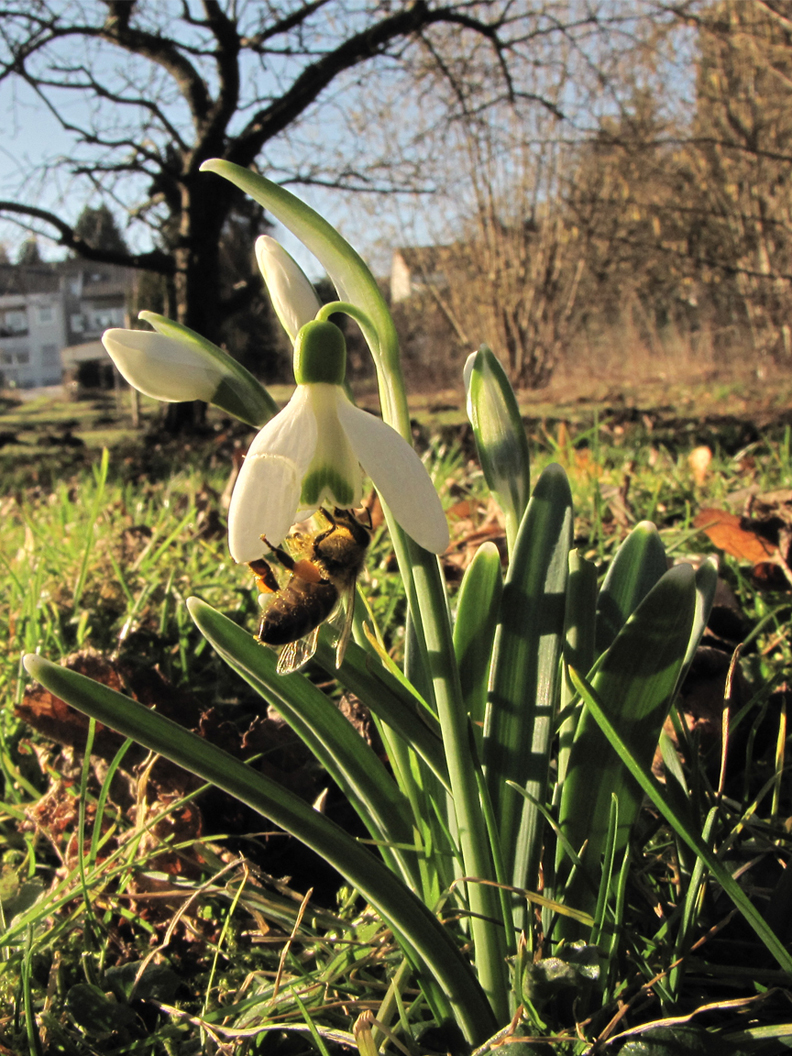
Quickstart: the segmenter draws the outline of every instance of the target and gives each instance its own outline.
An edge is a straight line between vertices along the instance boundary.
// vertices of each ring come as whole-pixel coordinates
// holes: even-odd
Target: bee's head
[[[363,511],[368,522],[361,520],[352,509],[334,508],[333,517],[336,526],[347,530],[359,546],[367,547],[370,541],[371,531],[371,518],[368,510]]]

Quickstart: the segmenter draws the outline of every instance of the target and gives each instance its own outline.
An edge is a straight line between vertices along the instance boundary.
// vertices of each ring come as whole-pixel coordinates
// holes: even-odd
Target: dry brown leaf
[[[694,526],[705,532],[715,546],[736,558],[747,561],[754,565],[776,560],[778,549],[758,533],[743,526],[743,519],[736,515],[723,510],[708,508],[700,511],[693,520]]]

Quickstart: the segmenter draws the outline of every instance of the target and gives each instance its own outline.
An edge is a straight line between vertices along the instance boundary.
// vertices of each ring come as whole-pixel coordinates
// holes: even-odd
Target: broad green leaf
[[[596,632],[596,654],[601,654],[609,647],[629,617],[647,594],[667,570],[668,564],[665,549],[655,526],[651,522],[643,521],[638,524],[621,544],[615,555],[601,587],[597,603]]]
[[[442,990],[466,1038],[472,1043],[481,1042],[495,1031],[495,1020],[466,956],[459,951],[449,931],[395,874],[357,840],[295,795],[216,746],[152,710],[100,684],[31,653],[23,659],[29,674],[62,700],[239,799],[321,855],[368,900],[394,932],[402,949],[420,973],[430,994]]]
[[[723,1034],[717,1034],[694,1024],[677,1024],[669,1026],[657,1026],[642,1033],[637,1037],[628,1041],[619,1051],[621,1056],[739,1056],[740,1052],[734,1045],[724,1039]]]
[[[595,610],[597,595],[597,567],[581,555],[579,550],[573,548],[569,555],[569,572],[566,595],[564,645],[564,672],[570,668],[588,672],[594,661]],[[559,727],[558,772],[555,795],[557,799],[565,777],[569,754],[580,712],[580,702],[569,679],[565,676],[561,684],[560,709],[563,717]]]
[[[457,597],[457,605],[453,640],[464,700],[480,745],[492,651],[503,587],[503,579],[500,553],[493,542],[485,542],[478,549],[464,575]]]
[[[643,767],[649,771],[660,733],[670,707],[691,636],[696,604],[695,572],[690,565],[679,565],[664,575],[625,624],[595,670],[592,685],[607,709],[607,714]],[[613,752],[593,716],[585,711],[577,726],[560,799],[559,820],[564,835],[576,850],[588,840],[582,868],[576,871],[566,899],[578,909],[592,910],[600,875],[600,857],[607,834],[612,797],[619,800],[619,830],[614,851],[623,847],[641,804],[641,793],[621,759]]]
[[[784,1023],[749,1028],[745,1030],[731,1033],[725,1036],[727,1040],[739,1046],[739,1053],[747,1052],[751,1056],[779,1056],[781,1049],[787,1050],[792,1048],[792,1023]]]
[[[681,840],[685,842],[705,864],[713,877],[732,901],[784,971],[792,972],[792,955],[715,853],[706,845],[690,823],[686,813],[680,812],[669,799],[649,768],[635,756],[615,725],[611,722],[602,700],[587,681],[573,672],[572,677],[587,706],[617,756],[621,759],[633,778]]]
[[[401,681],[390,671],[374,659],[371,653],[350,641],[347,647],[342,667],[338,670],[335,665],[335,650],[324,635],[320,635],[315,659],[325,670],[330,677],[337,679],[342,687],[360,698],[377,718],[386,725],[426,763],[443,786],[448,790],[448,776],[439,723],[423,700],[416,695],[407,681]]]
[[[539,478],[521,525],[504,588],[494,648],[485,723],[483,753],[486,778],[500,834],[501,849],[508,876],[515,887],[532,887],[536,885],[544,819],[528,798],[521,797],[507,782],[513,782],[540,803],[547,802],[549,760],[558,695],[569,552],[572,545],[573,510],[568,480],[562,467],[551,463]]]
[[[589,671],[594,662],[595,654],[595,607],[597,599],[597,569],[594,563],[584,558],[579,550],[573,548],[569,555],[569,575],[567,587],[565,618],[565,638],[564,655],[566,663],[577,670]]]
[[[412,844],[414,837],[409,805],[377,756],[325,694],[301,674],[279,675],[276,670],[277,654],[232,621],[197,598],[189,598],[187,604],[191,615],[199,629],[222,658],[276,710],[298,735],[342,790],[363,821],[374,839],[390,846],[382,846],[382,853],[392,866],[397,862],[406,881],[417,884],[418,868],[415,857],[397,846]]]

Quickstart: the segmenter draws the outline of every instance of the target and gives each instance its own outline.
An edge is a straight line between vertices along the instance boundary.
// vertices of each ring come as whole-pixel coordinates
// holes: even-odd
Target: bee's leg
[[[329,511],[322,508],[322,512],[328,521],[330,526],[326,529],[315,536],[314,543],[314,549],[324,540],[337,530],[337,523],[334,516],[330,514]]]
[[[285,550],[271,545],[263,536],[263,540],[270,548],[273,556],[279,563],[294,575],[310,583],[318,583],[326,581],[320,570],[313,562],[306,559],[294,560]]]
[[[293,572],[295,568],[295,561],[284,549],[270,544],[266,537],[262,536],[262,540],[270,549],[275,559],[285,568],[289,571]]]
[[[261,559],[249,563],[249,567],[254,575],[257,586],[261,593],[276,593],[280,588],[277,580],[269,564],[265,560]]]

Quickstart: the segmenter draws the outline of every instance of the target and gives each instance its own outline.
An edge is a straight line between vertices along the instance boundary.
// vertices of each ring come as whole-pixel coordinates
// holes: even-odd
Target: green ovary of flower
[[[302,326],[295,341],[293,362],[295,379],[298,384],[325,383],[335,385],[342,385],[345,379],[346,363],[346,345],[343,332],[331,322],[313,321]]]

